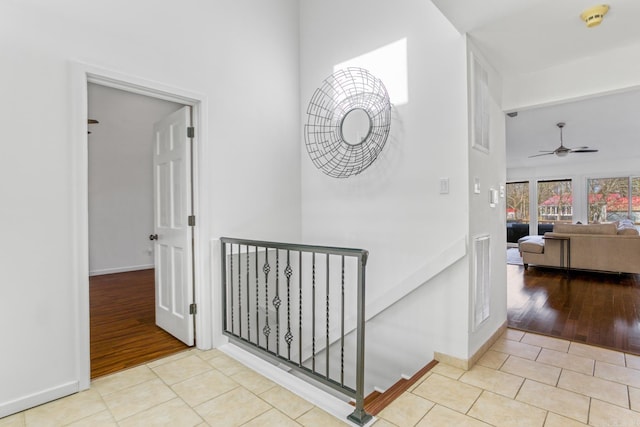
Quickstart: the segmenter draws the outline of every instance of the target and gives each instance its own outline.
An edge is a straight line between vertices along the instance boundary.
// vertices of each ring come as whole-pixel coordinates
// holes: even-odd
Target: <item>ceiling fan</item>
[[[598,152],[598,149],[590,149],[586,146],[573,148],[565,147],[563,144],[563,128],[565,125],[564,121],[556,124],[560,131],[560,146],[554,150],[540,150],[542,154],[533,155],[528,157],[536,157],[546,155],[550,155],[554,154],[559,157],[563,157],[568,155],[570,153],[583,153]]]

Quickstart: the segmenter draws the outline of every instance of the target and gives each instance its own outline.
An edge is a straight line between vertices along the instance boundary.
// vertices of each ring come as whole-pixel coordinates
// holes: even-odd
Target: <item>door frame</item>
[[[90,387],[90,320],[89,297],[89,269],[88,182],[88,143],[87,130],[88,108],[88,83],[93,83],[151,97],[191,106],[195,130],[193,158],[193,178],[194,214],[196,218],[193,247],[194,277],[194,301],[198,307],[195,323],[196,345],[198,349],[210,349],[212,345],[212,292],[207,280],[211,275],[211,267],[208,261],[209,243],[207,238],[210,225],[208,208],[211,197],[205,189],[210,169],[207,160],[207,127],[204,119],[207,115],[207,98],[203,94],[174,87],[158,82],[79,62],[71,62],[71,144],[70,151],[72,166],[69,179],[73,198],[71,242],[72,246],[71,267],[74,280],[75,298],[77,375],[80,391]]]

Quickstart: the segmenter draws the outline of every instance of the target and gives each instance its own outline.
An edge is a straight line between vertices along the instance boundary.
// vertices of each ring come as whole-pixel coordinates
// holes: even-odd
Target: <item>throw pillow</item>
[[[632,220],[628,219],[624,219],[619,221],[617,226],[618,230],[625,229],[635,229],[635,225]]]

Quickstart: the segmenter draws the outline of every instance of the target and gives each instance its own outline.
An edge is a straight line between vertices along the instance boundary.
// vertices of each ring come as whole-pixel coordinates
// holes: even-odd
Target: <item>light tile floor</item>
[[[379,415],[374,427],[403,426],[529,426],[566,427],[586,425],[599,426],[640,427],[640,356],[636,356],[508,329],[473,369],[465,371],[440,363]],[[193,349],[188,351],[93,381],[91,389],[2,419],[0,426],[152,426],[338,426],[346,424],[241,364],[218,350],[204,351]]]
[[[640,357],[610,350],[514,330],[508,330],[470,371],[465,371],[442,364],[437,365],[410,389],[380,413],[376,427],[393,426],[528,426],[567,427],[588,425],[593,426],[640,427]]]
[[[94,380],[89,390],[36,407],[0,420],[0,427],[15,426],[177,426],[338,426],[346,424],[217,350],[203,351],[192,349],[144,365]]]

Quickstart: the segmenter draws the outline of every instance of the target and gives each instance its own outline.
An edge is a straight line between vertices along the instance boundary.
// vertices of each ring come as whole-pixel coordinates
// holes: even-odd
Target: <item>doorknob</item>
[[[149,235],[149,240],[158,240],[158,235],[156,234],[153,234]]]

